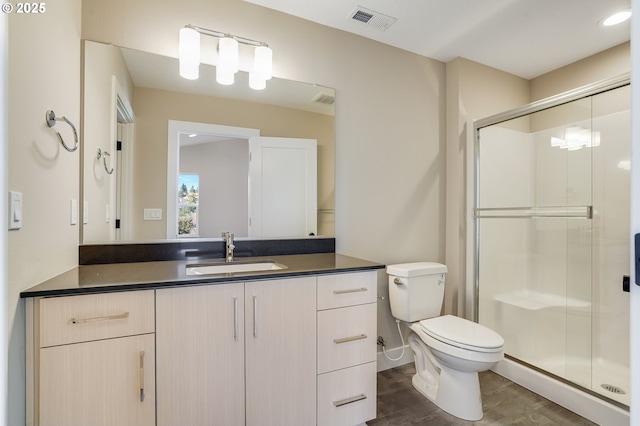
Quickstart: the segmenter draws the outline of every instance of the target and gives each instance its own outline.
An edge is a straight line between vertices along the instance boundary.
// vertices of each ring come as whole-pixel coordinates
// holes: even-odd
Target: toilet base
[[[443,410],[454,416],[467,421],[480,421],[483,417],[483,413],[478,374],[476,373],[465,373],[446,371],[441,371],[438,383],[430,383],[418,374],[415,374],[412,379],[412,383],[415,389]],[[453,373],[458,377],[454,379],[447,376]],[[465,396],[461,401],[461,395]],[[460,377],[462,375],[466,377]]]
[[[438,360],[434,353],[420,338],[416,333],[409,333],[409,344],[414,354],[416,373],[411,380],[415,389],[446,412],[467,421],[477,421],[482,419],[483,413],[478,371],[460,371],[452,368],[445,363],[446,355],[436,351],[442,360]]]

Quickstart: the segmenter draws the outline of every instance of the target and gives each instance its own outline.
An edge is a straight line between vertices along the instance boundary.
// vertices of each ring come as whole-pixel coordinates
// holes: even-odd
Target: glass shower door
[[[478,239],[478,304],[479,322],[494,329],[505,338],[505,353],[514,358],[586,387],[591,387],[592,236],[592,152],[597,141],[591,126],[591,102],[588,98],[573,102],[480,129],[478,144],[478,207],[476,211]]]

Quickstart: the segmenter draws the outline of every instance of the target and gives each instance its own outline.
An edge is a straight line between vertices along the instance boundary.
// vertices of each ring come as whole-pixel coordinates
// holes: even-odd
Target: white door
[[[317,141],[313,139],[306,139],[271,137],[251,137],[249,141],[250,158],[249,173],[249,237],[304,237],[317,234]]]

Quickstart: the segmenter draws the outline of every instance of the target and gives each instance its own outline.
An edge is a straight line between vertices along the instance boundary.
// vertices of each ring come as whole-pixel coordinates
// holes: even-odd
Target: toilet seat
[[[471,351],[493,353],[503,351],[504,339],[494,331],[477,323],[458,317],[451,315],[446,315],[420,321],[420,328],[429,336],[446,344]]]

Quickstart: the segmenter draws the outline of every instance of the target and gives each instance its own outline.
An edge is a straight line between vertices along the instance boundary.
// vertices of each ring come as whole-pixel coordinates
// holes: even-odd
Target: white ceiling
[[[256,0],[246,1],[334,28],[352,33],[444,62],[461,57],[530,79],[630,40],[630,25],[628,21],[618,26],[606,28],[598,24],[610,13],[630,7],[630,0]],[[385,31],[352,19],[352,13],[358,6],[398,19]]]

